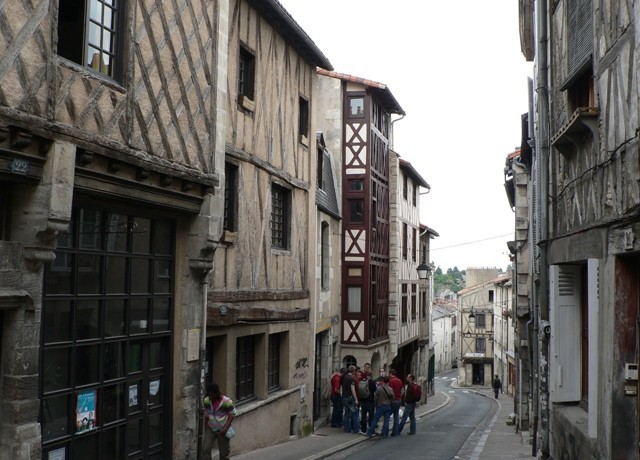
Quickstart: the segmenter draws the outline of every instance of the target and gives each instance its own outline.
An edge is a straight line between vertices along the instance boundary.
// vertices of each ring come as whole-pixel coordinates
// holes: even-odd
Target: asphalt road
[[[449,388],[450,380],[441,376],[435,380],[436,390],[445,391],[451,398],[450,404],[418,422],[416,436],[410,436],[404,433],[399,437],[375,438],[326,458],[333,460],[345,459],[354,460],[446,460],[455,459],[457,454],[466,451],[473,439],[474,430],[485,422],[488,416],[493,414],[495,407],[488,398],[466,390]],[[405,425],[405,433],[408,429],[408,425]]]

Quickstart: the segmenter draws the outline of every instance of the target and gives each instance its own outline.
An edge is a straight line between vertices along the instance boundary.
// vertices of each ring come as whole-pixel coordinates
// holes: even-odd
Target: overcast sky
[[[395,123],[393,147],[403,158],[411,163],[431,187],[431,192],[421,197],[421,222],[437,231],[441,237],[432,240],[431,261],[445,270],[456,266],[461,270],[472,267],[496,267],[504,269],[510,264],[506,242],[514,238],[514,215],[509,206],[504,189],[504,168],[506,156],[520,145],[520,118],[527,110],[527,77],[532,75],[532,64],[526,62],[520,50],[518,26],[518,2],[514,0],[394,0],[279,0],[330,61],[336,71],[374,80],[386,84],[406,113],[406,117]]]

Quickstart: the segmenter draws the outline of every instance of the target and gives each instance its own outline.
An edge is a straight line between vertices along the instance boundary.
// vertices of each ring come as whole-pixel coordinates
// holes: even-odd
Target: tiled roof
[[[421,186],[430,189],[429,184],[422,177],[412,165],[411,163],[399,157],[400,168],[404,170],[413,180]]]
[[[321,75],[346,81],[361,84],[367,86],[376,94],[389,113],[393,113],[401,115],[406,115],[404,111],[395,98],[389,89],[385,84],[371,80],[347,74],[324,69],[325,68],[317,67],[317,73]]]

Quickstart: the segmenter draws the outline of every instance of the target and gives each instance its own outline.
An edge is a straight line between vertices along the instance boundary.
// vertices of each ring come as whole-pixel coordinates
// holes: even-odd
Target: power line
[[[437,248],[430,248],[430,251],[435,251],[439,250],[453,248],[468,245],[478,243],[495,239],[507,237],[512,235],[512,232],[507,234],[490,237],[483,239],[467,242],[456,244],[454,245]]]

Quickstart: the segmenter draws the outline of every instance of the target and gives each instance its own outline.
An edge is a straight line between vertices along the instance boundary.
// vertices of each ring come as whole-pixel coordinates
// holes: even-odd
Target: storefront
[[[171,459],[172,421],[172,346],[174,307],[175,224],[173,219],[125,208],[107,207],[79,200],[74,206],[69,231],[58,236],[54,260],[45,266],[40,357],[41,367],[39,391],[42,431],[43,459],[54,460],[83,459],[101,460],[124,459]]]

